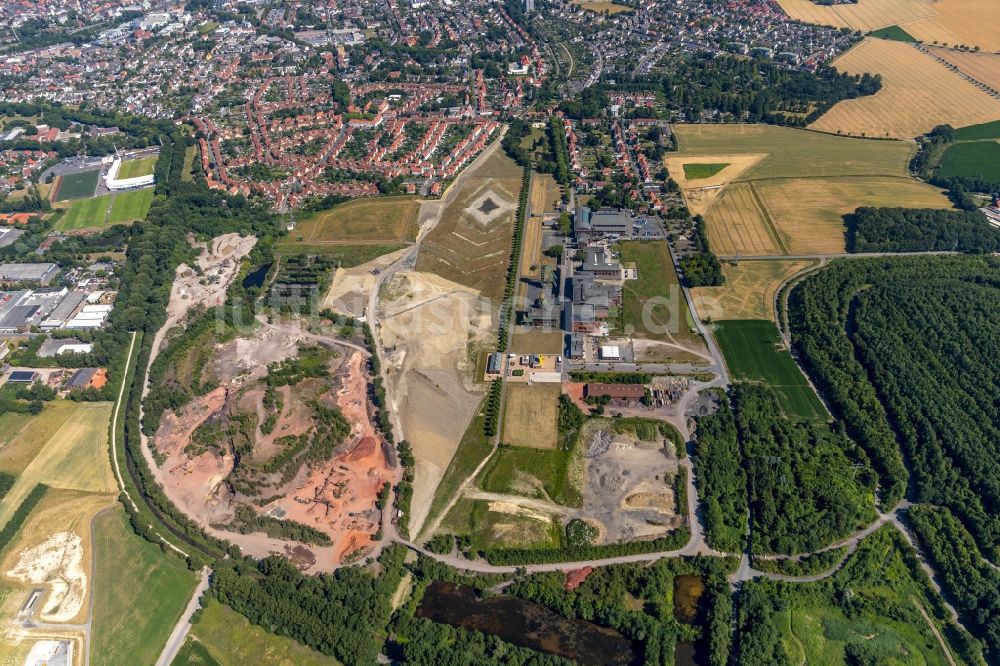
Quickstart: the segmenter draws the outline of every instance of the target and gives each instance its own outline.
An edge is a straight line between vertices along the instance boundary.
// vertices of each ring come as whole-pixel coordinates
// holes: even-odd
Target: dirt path
[[[924,620],[928,625],[933,633],[950,666],[957,666],[957,665],[951,653],[938,628],[926,611],[923,605],[915,597],[911,596],[910,600],[917,608]]]
[[[191,619],[194,613],[201,608],[201,599],[203,594],[208,588],[211,571],[205,566],[201,572],[201,578],[190,599],[182,615],[178,620],[156,662],[156,666],[170,666],[182,647],[191,628]]]

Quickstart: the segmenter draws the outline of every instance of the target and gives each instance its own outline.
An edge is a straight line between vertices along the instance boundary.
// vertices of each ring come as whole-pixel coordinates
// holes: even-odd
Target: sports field
[[[719,321],[716,326],[715,335],[733,379],[739,381],[762,382],[775,389],[786,415],[792,418],[809,419],[826,419],[827,412],[787,350],[782,347],[777,328],[773,321],[759,320],[744,320],[740,321]]]
[[[635,262],[638,272],[638,279],[625,281],[622,292],[622,315],[623,333],[639,338],[672,343],[684,349],[704,351],[704,341],[692,328],[687,302],[682,291],[665,241],[631,241],[621,243],[621,259],[623,263]]]
[[[730,165],[727,163],[684,163],[683,167],[686,178],[690,180],[696,180],[709,178],[722,171]]]
[[[700,287],[690,290],[696,310],[702,320],[713,321],[741,319],[774,320],[774,298],[776,290],[785,280],[799,272],[818,263],[810,260],[752,260],[742,261],[735,265],[730,262],[723,263],[724,285],[717,287]]]
[[[115,194],[108,218],[108,224],[126,223],[138,220],[144,220],[147,214],[153,199],[154,190],[148,187],[147,189],[135,190]]]
[[[157,157],[151,157],[122,161],[118,174],[118,179],[122,180],[130,178],[145,176],[153,173],[157,161]]]
[[[813,129],[856,136],[909,138],[925,133],[937,125],[946,123],[956,127],[989,121],[1000,117],[1000,100],[994,98],[939,62],[903,42],[868,38],[837,59],[834,64],[838,70],[852,74],[872,73],[882,75],[883,87],[876,95],[841,101],[811,125]]]
[[[108,208],[111,201],[111,195],[105,195],[99,197],[80,199],[73,202],[53,227],[59,231],[69,231],[90,228],[100,228],[106,225]]]
[[[91,663],[97,666],[149,665],[154,663],[195,588],[196,577],[179,557],[165,554],[160,548],[136,535],[129,525],[123,509],[117,508],[98,517],[95,522],[94,556],[96,563],[94,586],[94,611],[92,630]]]
[[[503,442],[513,445],[544,449],[555,449],[558,445],[558,432],[557,425],[561,388],[559,384],[538,384],[532,385],[513,383],[508,383],[507,389],[503,427],[501,438]]]
[[[859,206],[951,207],[942,191],[909,177],[906,166],[915,148],[909,143],[840,137],[815,132],[762,125],[680,125],[675,128],[681,152],[667,159],[668,169],[681,186],[692,211],[705,214],[711,247],[719,256],[754,256],[841,253],[845,251],[843,216]],[[715,156],[730,154],[735,164],[704,181],[713,188],[706,192],[698,181],[685,180],[682,167],[705,160],[701,156]]]
[[[20,472],[14,485],[0,503],[0,525],[5,524],[13,512],[37,483],[45,483],[51,487],[97,493],[115,493],[117,488],[111,471],[107,440],[111,409],[111,403],[92,403],[55,401],[48,404],[40,415],[22,424],[20,430],[13,434],[0,451],[1,471]]]
[[[204,607],[199,621],[193,627],[187,642],[198,642],[220,666],[242,666],[250,663],[260,666],[335,666],[339,663],[335,658],[321,654],[288,638],[277,636],[256,625],[250,623],[245,617],[214,599],[210,599]]]
[[[95,191],[100,171],[98,168],[94,170],[86,171],[64,175],[59,177],[55,187],[54,201],[62,201],[93,196]]]
[[[503,296],[504,278],[509,260],[514,219],[517,209],[522,173],[522,169],[501,151],[497,151],[461,175],[461,187],[443,210],[439,224],[423,239],[415,270],[430,272],[476,290],[497,304]]]
[[[299,222],[289,237],[311,246],[342,243],[377,242],[383,243],[415,240],[418,229],[419,204],[417,197],[387,197],[368,199],[356,199],[336,206],[332,209],[318,212]]]
[[[979,176],[993,183],[1000,184],[1000,142],[988,140],[958,143],[950,146],[945,153],[938,167],[937,174],[943,176]]]

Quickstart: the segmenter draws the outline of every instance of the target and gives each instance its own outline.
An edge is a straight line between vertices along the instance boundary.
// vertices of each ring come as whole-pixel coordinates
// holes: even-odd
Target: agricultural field
[[[719,173],[729,166],[729,163],[685,163],[683,166],[685,177],[689,180],[697,180],[709,178]]]
[[[112,195],[106,195],[98,197],[75,200],[63,214],[53,227],[58,231],[74,231],[84,229],[96,229],[105,226]]]
[[[551,174],[533,172],[531,178],[531,185],[529,197],[530,210],[533,215],[542,215],[556,212],[556,205],[561,201],[561,188]]]
[[[558,445],[558,432],[557,425],[561,388],[559,384],[537,384],[533,385],[508,383],[506,397],[502,436],[502,441],[511,445],[545,449],[555,449]]]
[[[909,177],[906,166],[913,153],[913,146],[905,143],[841,137],[795,129],[758,125],[681,125],[676,128],[681,153],[667,159],[668,169],[681,186],[692,211],[705,214],[711,248],[720,256],[765,256],[769,255],[841,253],[845,250],[845,228],[842,217],[859,206],[905,206],[947,208],[951,205],[942,191]],[[721,154],[744,158],[705,181],[688,181],[683,177],[686,164],[717,160]],[[702,182],[712,189],[704,191]]]
[[[787,349],[782,347],[776,326],[772,321],[756,320],[722,321],[716,323],[715,334],[732,378],[737,381],[763,382],[775,390],[787,417],[803,419],[826,419],[827,412]]]
[[[469,537],[472,550],[495,548],[529,548],[548,549],[561,547],[563,529],[559,517],[541,510],[509,502],[480,500],[464,498],[458,501],[443,521],[440,532]]]
[[[715,321],[740,319],[775,320],[774,297],[779,286],[790,277],[819,263],[809,260],[747,260],[736,264],[729,262],[723,264],[724,285],[717,287],[699,287],[691,290],[693,302],[700,318],[705,321]]]
[[[973,140],[994,139],[1000,140],[1000,120],[987,123],[959,128],[955,130],[955,139],[961,141]]]
[[[152,203],[154,191],[151,187],[146,189],[134,190],[115,194],[107,220],[108,224],[129,223],[138,220],[144,220]]]
[[[94,195],[100,172],[99,168],[93,170],[75,173],[60,176],[54,186],[53,200],[57,202],[80,198],[89,197]]]
[[[858,136],[894,138],[905,139],[924,134],[940,123],[961,126],[989,121],[1000,117],[1000,102],[929,56],[902,42],[869,38],[842,55],[834,64],[838,70],[852,74],[872,73],[882,75],[883,87],[876,95],[841,101],[812,124],[810,128],[826,132]]]
[[[445,206],[438,224],[423,240],[416,267],[419,272],[430,272],[475,290],[498,304],[503,293],[505,275],[509,259],[514,219],[516,213],[522,174],[521,168],[501,151],[496,151],[484,160],[478,161],[461,175],[461,188]]]
[[[357,244],[365,242],[380,243],[391,243],[415,240],[418,230],[419,200],[415,197],[387,197],[370,199],[357,199],[338,205],[331,209],[318,212],[299,222],[289,236],[295,240],[309,246],[337,245],[342,243]]]
[[[543,255],[541,250],[542,242],[542,217],[532,214],[525,222],[521,256],[521,278],[540,279],[542,273]]]
[[[256,625],[250,623],[245,617],[214,599],[210,599],[204,607],[200,619],[192,628],[186,644],[196,643],[203,649],[221,666],[240,666],[251,663],[261,666],[336,666],[340,663],[333,657],[324,655],[298,643],[291,639],[275,635]]]
[[[13,512],[37,483],[44,483],[53,488],[99,493],[115,493],[117,488],[113,477],[107,452],[108,431],[111,409],[110,403],[56,402],[48,404],[43,412],[34,419],[23,423],[21,429],[10,438],[0,451],[0,471],[18,474],[16,482],[0,503],[0,524],[5,524]]]
[[[692,331],[692,320],[665,241],[632,241],[621,243],[621,258],[624,263],[635,262],[638,270],[638,279],[626,281],[623,288],[622,319],[623,332],[638,338],[658,341],[676,345],[681,349],[704,351],[704,343],[697,331]]]
[[[935,174],[942,176],[979,176],[991,182],[1000,184],[1000,142],[988,140],[984,141],[962,142],[951,145],[944,154]]]
[[[955,634],[949,627],[948,612],[919,565],[912,550],[894,528],[886,526],[864,540],[842,569],[833,576],[817,583],[787,585],[779,592],[776,582],[759,580],[748,584],[743,596],[753,605],[771,605],[763,620],[741,628],[745,642],[753,642],[757,650],[773,650],[784,655],[788,663],[831,666],[849,663],[902,663],[941,666],[954,665],[958,652],[946,639]],[[845,612],[838,590],[850,589],[855,600],[849,612]],[[847,655],[856,655],[854,662]]]
[[[610,2],[599,0],[572,0],[572,3],[586,10],[601,13],[607,13],[611,15],[619,13],[632,11],[631,7]]]
[[[570,451],[509,446],[501,446],[477,478],[478,487],[487,492],[516,495],[547,500],[566,506],[580,506],[582,501],[583,483],[583,463],[582,453],[575,445]]]
[[[869,32],[896,25],[918,40],[930,44],[978,46],[985,51],[1000,51],[1000,37],[995,29],[995,2],[991,0],[865,0],[855,3],[823,6],[810,0],[778,0],[780,5],[792,18],[812,23]]]
[[[1000,89],[1000,54],[994,53],[961,51],[953,49],[929,46],[928,50],[935,55],[947,61],[969,76],[983,83],[996,89]]]
[[[563,354],[565,347],[564,333],[560,331],[544,331],[521,327],[515,327],[511,339],[511,352],[517,354],[540,354],[559,355]]]
[[[92,633],[91,663],[97,665],[122,666],[131,664],[142,665],[154,663],[195,588],[196,577],[179,557],[166,554],[157,546],[144,540],[133,532],[122,508],[98,516],[94,528],[95,586]]]
[[[916,42],[917,40],[904,30],[896,25],[892,25],[885,28],[874,30],[870,33],[870,36],[879,38],[905,42]]]
[[[149,175],[153,173],[158,157],[151,157],[128,160],[121,163],[118,174],[118,179],[121,180]]]

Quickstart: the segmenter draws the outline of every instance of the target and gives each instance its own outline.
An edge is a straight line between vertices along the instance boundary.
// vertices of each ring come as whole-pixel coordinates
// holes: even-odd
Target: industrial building
[[[635,217],[630,211],[622,209],[601,209],[595,210],[582,205],[577,207],[574,217],[574,233],[578,242],[585,243],[592,239],[606,236],[629,237],[633,236]]]
[[[35,282],[43,286],[50,283],[58,273],[58,266],[53,263],[5,263],[0,265],[0,282]]]

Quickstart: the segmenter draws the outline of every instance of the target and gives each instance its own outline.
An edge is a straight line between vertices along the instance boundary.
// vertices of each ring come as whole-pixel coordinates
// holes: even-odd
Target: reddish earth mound
[[[584,568],[568,571],[566,573],[566,580],[564,586],[565,589],[570,591],[575,589],[582,584],[593,570],[593,568],[589,566],[582,567]]]

